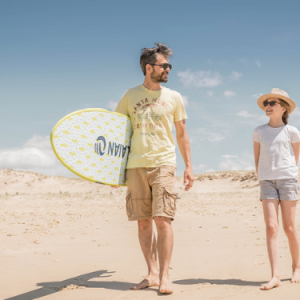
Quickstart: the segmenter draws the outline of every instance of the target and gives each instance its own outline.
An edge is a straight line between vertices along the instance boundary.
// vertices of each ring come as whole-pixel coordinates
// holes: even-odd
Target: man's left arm
[[[179,121],[175,121],[176,135],[178,145],[182,156],[185,163],[186,167],[184,174],[184,179],[185,191],[187,191],[193,186],[194,178],[192,170],[191,157],[190,144],[187,132],[186,133],[185,119]]]

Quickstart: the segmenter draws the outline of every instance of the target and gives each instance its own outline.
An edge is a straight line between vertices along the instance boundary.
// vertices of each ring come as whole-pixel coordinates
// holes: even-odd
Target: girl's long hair
[[[285,101],[281,99],[279,99],[280,101],[281,106],[282,106],[287,110],[283,113],[282,117],[282,121],[286,124],[288,124],[289,113],[290,109],[290,105]]]

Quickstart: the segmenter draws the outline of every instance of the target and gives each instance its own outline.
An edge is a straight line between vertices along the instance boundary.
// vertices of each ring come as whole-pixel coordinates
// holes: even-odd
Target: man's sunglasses
[[[268,102],[266,99],[263,103],[264,107],[267,107],[269,103],[270,106],[274,106],[277,102],[279,104],[281,103],[276,101],[272,101]]]
[[[147,63],[151,65],[159,66],[163,67],[164,70],[167,70],[169,67],[170,71],[172,69],[172,65],[167,63],[161,64],[157,64]]]

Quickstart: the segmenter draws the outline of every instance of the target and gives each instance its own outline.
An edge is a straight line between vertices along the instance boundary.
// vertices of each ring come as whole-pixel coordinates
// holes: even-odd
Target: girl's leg
[[[263,199],[262,202],[264,214],[264,218],[266,226],[266,239],[269,259],[271,267],[272,276],[269,282],[261,286],[261,289],[268,290],[281,284],[280,280],[279,269],[279,261],[278,238],[278,226],[279,228],[278,219],[278,213],[279,201],[275,199]]]
[[[299,283],[300,281],[300,271],[299,250],[300,246],[299,244],[299,240],[297,232],[295,225],[295,218],[297,201],[281,201],[282,220],[283,224],[284,231],[288,238],[289,244],[292,260],[292,264],[293,274],[291,282],[295,283]]]

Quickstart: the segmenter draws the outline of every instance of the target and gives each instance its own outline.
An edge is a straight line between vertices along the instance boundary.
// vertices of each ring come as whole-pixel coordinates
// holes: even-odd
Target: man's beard
[[[151,78],[154,83],[168,82],[166,81],[168,81],[168,77],[163,78],[164,71],[162,74],[158,74],[153,71],[151,74]]]

